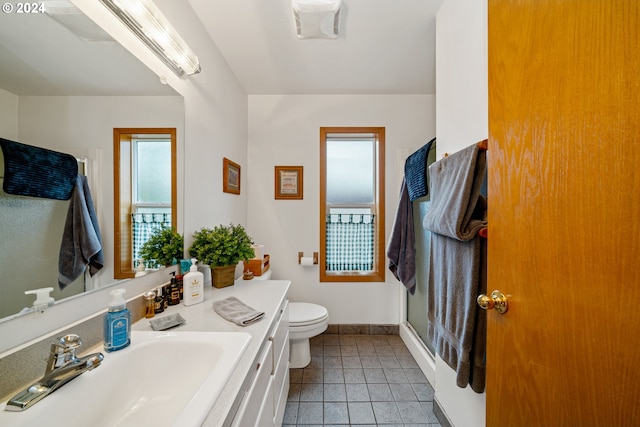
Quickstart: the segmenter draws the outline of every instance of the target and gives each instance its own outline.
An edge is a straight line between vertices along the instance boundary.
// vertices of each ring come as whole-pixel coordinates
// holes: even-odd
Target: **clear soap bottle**
[[[131,314],[126,305],[126,300],[124,299],[125,289],[115,289],[110,292],[112,299],[108,306],[108,310],[104,318],[104,349],[108,352],[116,351],[124,348],[130,345],[131,327]]]

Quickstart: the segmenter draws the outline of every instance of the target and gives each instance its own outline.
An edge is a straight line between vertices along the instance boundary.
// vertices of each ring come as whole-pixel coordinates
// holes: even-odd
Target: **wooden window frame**
[[[171,224],[173,228],[177,230],[177,162],[176,158],[177,146],[176,128],[113,128],[114,177],[114,279],[121,279],[133,278],[135,274],[132,257],[133,246],[132,225],[130,218],[132,201],[129,194],[124,194],[121,190],[122,177],[121,158],[121,144],[126,143],[132,144],[133,135],[158,134],[166,134],[170,136],[171,142]],[[129,162],[128,169],[129,176],[125,179],[131,182],[132,166]]]
[[[320,134],[320,252],[321,256],[320,269],[320,282],[385,282],[385,269],[386,265],[385,250],[385,192],[384,187],[385,179],[385,127],[320,127]],[[355,272],[327,272],[326,267],[326,217],[327,213],[326,192],[326,169],[327,165],[326,148],[327,135],[336,133],[345,134],[351,133],[358,134],[376,134],[376,171],[375,194],[376,198],[373,210],[375,216],[374,261],[374,268],[372,272],[365,273]]]

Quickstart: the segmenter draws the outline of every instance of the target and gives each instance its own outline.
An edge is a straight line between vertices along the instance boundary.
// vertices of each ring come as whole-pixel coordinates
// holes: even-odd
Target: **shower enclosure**
[[[429,269],[429,261],[430,233],[426,232],[422,225],[422,220],[428,211],[430,204],[430,194],[413,201],[413,209],[416,255],[416,285],[415,294],[411,295],[407,290],[406,294],[407,320],[407,325],[420,340],[430,353],[434,355],[434,348],[427,338],[427,331],[428,323],[427,312],[428,296],[427,289]],[[432,146],[427,159],[427,166],[435,162],[436,158],[436,145],[435,142]]]

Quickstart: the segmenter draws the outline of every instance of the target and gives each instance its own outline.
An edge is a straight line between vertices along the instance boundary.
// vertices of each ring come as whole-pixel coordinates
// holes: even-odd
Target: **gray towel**
[[[389,269],[398,280],[401,281],[411,294],[415,294],[416,284],[416,259],[415,240],[413,216],[413,207],[409,197],[408,191],[405,178],[402,180],[400,199],[387,249],[387,257],[389,260]]]
[[[261,320],[264,316],[265,312],[259,312],[245,304],[236,297],[230,297],[223,300],[218,300],[213,303],[213,310],[225,319],[240,326],[247,326]]]
[[[61,244],[59,256],[59,286],[62,290],[81,275],[88,266],[91,276],[97,273],[104,265],[100,231],[86,176],[77,175],[76,185],[71,197]]]
[[[479,150],[476,144],[432,164],[429,169],[431,189],[431,207],[423,221],[424,227],[432,232],[430,256],[428,318],[428,336],[442,359],[457,372],[457,386],[465,388],[469,383],[474,391],[480,393],[484,391],[485,379],[486,313],[478,308],[476,300],[479,294],[486,292],[486,241],[477,235],[478,231],[486,226],[486,201],[480,192],[486,172],[486,152]]]

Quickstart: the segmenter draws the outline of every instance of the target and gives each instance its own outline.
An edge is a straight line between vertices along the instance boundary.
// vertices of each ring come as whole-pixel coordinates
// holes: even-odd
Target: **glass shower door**
[[[415,294],[411,295],[408,291],[406,292],[407,302],[407,321],[416,334],[421,340],[430,352],[434,355],[434,348],[427,338],[427,328],[428,324],[427,311],[428,296],[427,291],[429,268],[430,233],[424,231],[422,224],[422,220],[429,208],[429,195],[413,201],[414,226],[415,234],[416,258],[416,287]]]
[[[428,211],[430,204],[430,194],[413,201],[413,210],[416,257],[416,287],[415,294],[411,295],[408,291],[406,292],[407,304],[407,323],[431,353],[436,354],[432,344],[427,338],[428,319],[427,315],[428,299],[427,289],[430,264],[429,262],[430,250],[430,232],[426,231],[422,225],[422,221]],[[431,146],[427,160],[427,167],[436,161],[436,143]]]

